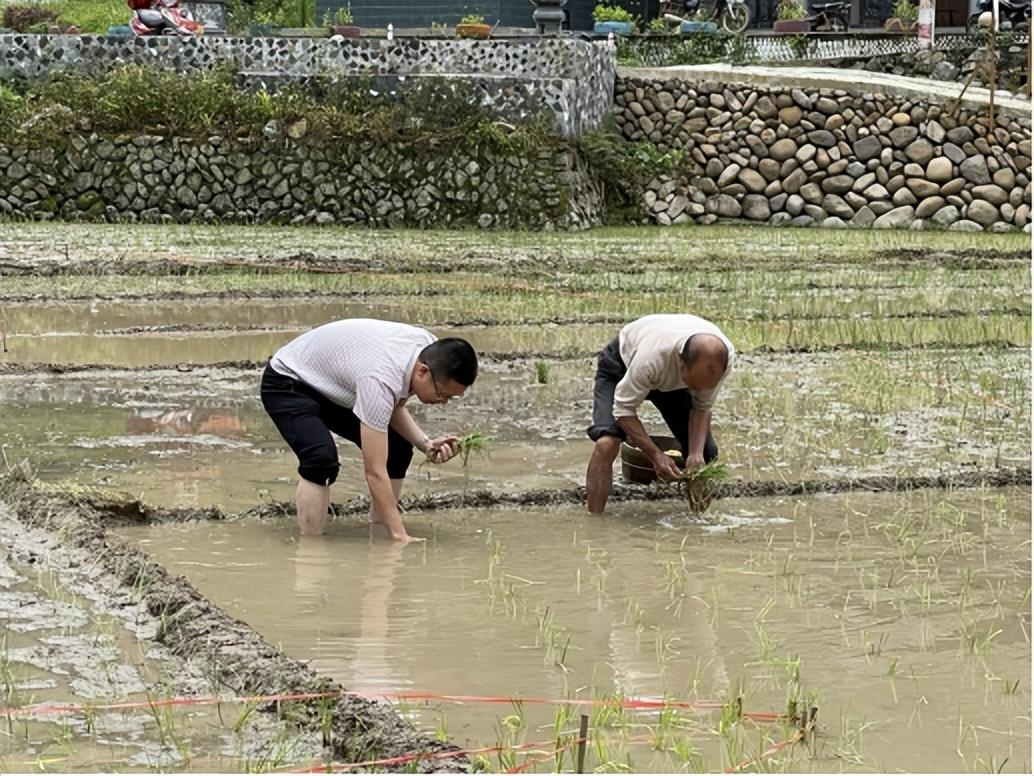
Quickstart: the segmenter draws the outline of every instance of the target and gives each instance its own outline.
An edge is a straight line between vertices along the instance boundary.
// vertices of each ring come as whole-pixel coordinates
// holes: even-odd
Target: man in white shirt
[[[365,475],[371,498],[371,518],[385,527],[393,539],[406,543],[414,539],[408,535],[397,505],[414,446],[436,463],[445,463],[460,451],[457,437],[445,435],[432,439],[419,428],[405,405],[413,394],[424,404],[442,404],[463,394],[478,376],[477,356],[469,343],[459,338],[436,339],[429,331],[405,324],[368,319],[347,319],[325,324],[295,339],[275,352],[262,376],[261,394],[263,406],[298,458],[300,478],[296,493],[298,520],[303,535],[321,535],[330,505],[330,487],[339,473],[337,447],[331,432],[346,438],[361,448]]]
[[[718,450],[710,430],[711,412],[721,384],[731,368],[735,357],[734,346],[715,324],[696,316],[685,314],[660,314],[646,316],[623,327],[617,337],[600,353],[594,387],[593,423],[586,431],[595,444],[586,475],[588,511],[602,513],[612,489],[613,465],[623,440],[639,448],[652,462],[659,478],[669,481],[677,479],[681,474],[674,461],[652,442],[635,411],[647,399],[654,404],[681,445],[688,470],[694,470],[717,458]]]

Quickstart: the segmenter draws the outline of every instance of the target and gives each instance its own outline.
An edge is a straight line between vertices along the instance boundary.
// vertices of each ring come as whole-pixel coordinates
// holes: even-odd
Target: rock
[[[927,122],[924,135],[935,145],[942,144],[945,139],[946,131],[940,123],[934,120],[931,120]]]
[[[836,139],[831,132],[824,130],[815,130],[807,134],[808,140],[814,145],[819,148],[831,148],[837,145]]]
[[[823,179],[820,184],[823,191],[839,195],[850,191],[855,181],[849,175],[836,175]]]
[[[876,218],[876,216],[872,210],[867,205],[860,208],[850,220],[850,224],[854,226],[864,227],[868,227],[872,225]]]
[[[782,226],[791,222],[793,218],[789,213],[783,212],[775,212],[770,218],[768,223],[772,226]]]
[[[1031,211],[1030,206],[1026,204],[1022,204],[1017,207],[1013,220],[1014,225],[1018,227],[1022,227],[1029,223]]]
[[[775,118],[778,113],[776,106],[768,96],[761,96],[754,105],[754,111],[760,118],[765,119]]]
[[[758,165],[759,172],[766,181],[774,182],[778,180],[780,176],[780,165],[775,159],[767,158],[761,160]]]
[[[892,196],[892,202],[895,207],[910,206],[915,205],[918,200],[907,187],[902,187],[894,192]]]
[[[940,193],[945,196],[957,194],[965,188],[967,182],[962,178],[954,178],[941,186]]]
[[[914,141],[918,137],[919,131],[917,128],[910,126],[898,126],[889,132],[889,137],[894,147],[900,149],[904,148]]]
[[[811,217],[814,221],[819,222],[825,219],[828,215],[820,206],[811,204],[805,204],[803,210],[803,214]]]
[[[805,201],[813,205],[817,205],[822,202],[823,194],[819,185],[813,182],[809,182],[801,187],[800,194]]]
[[[954,128],[949,129],[946,134],[947,140],[959,146],[972,141],[975,137],[974,132],[967,126],[959,126]]]
[[[792,218],[789,225],[797,227],[804,227],[812,225],[814,223],[814,219],[807,215],[802,214]]]
[[[740,204],[731,196],[724,194],[720,194],[709,198],[705,204],[708,214],[716,215],[720,217],[731,218],[735,218],[740,216],[742,211]]]
[[[841,218],[834,216],[829,216],[820,223],[820,226],[828,228],[846,228],[847,224]]]
[[[934,151],[932,144],[926,138],[919,138],[907,146],[904,151],[906,157],[910,160],[920,165],[925,167],[933,157]]]
[[[689,198],[682,194],[679,194],[674,197],[667,210],[667,214],[670,218],[675,219],[684,212],[690,203]]]
[[[781,123],[789,127],[797,126],[800,122],[802,115],[802,109],[795,105],[783,108],[778,111],[778,116]]]
[[[908,178],[905,184],[910,191],[919,199],[936,195],[940,192],[940,188],[938,184],[921,178]]]
[[[883,147],[878,138],[874,136],[867,136],[860,139],[853,144],[853,151],[856,157],[862,162],[866,162],[879,157],[883,149]]]
[[[911,230],[915,230],[917,231],[925,229],[925,222],[921,219],[917,219],[910,224],[908,228]]]
[[[835,194],[826,194],[822,200],[821,207],[824,212],[830,215],[846,219],[850,219],[854,214],[854,210],[839,196]]]
[[[953,166],[951,160],[943,156],[932,159],[928,164],[925,171],[925,175],[928,180],[938,183],[944,183],[952,179],[953,173]]]
[[[670,111],[676,107],[676,101],[672,94],[666,91],[661,91],[656,94],[655,99],[658,108],[663,112]],[[724,107],[724,102],[723,105],[719,105],[714,107]],[[712,98],[718,96],[712,94]]]
[[[911,119],[909,114],[899,111],[891,116],[891,120],[896,127],[902,127],[906,126],[910,123]]]
[[[785,193],[780,193],[769,197],[769,207],[772,212],[776,212],[782,210],[789,196]]]
[[[976,200],[983,200],[992,204],[992,205],[999,206],[1009,201],[1009,195],[1007,191],[996,185],[992,184],[974,186],[971,191],[973,196]]]
[[[961,176],[971,183],[979,185],[983,184],[987,184],[991,182],[991,177],[987,165],[986,160],[983,156],[977,155],[966,158],[959,166]]]
[[[717,180],[726,167],[719,159],[715,158],[707,161],[705,168],[705,173],[708,177]]]
[[[742,215],[746,218],[760,221],[767,220],[771,214],[769,203],[767,198],[758,194],[749,194],[744,197],[742,205]]]
[[[785,205],[786,212],[792,216],[797,216],[801,214],[805,203],[802,197],[796,194],[790,194],[787,198]]]
[[[795,153],[795,159],[802,164],[811,160],[815,155],[817,150],[815,146],[809,143],[801,146]]]
[[[1011,224],[1003,222],[997,222],[992,224],[989,231],[993,233],[1003,233],[1015,231],[1015,227]]]
[[[880,229],[890,229],[905,228],[911,223],[914,218],[914,208],[910,206],[895,207],[895,208],[876,218],[873,224],[873,228]]]
[[[764,177],[754,170],[749,168],[744,168],[739,172],[738,179],[747,190],[753,193],[759,193],[765,190],[767,183]]]
[[[727,186],[736,180],[741,168],[739,164],[729,164],[722,172],[717,181],[717,186],[722,187]]]
[[[1012,170],[1006,167],[1004,167],[993,173],[992,180],[994,184],[1010,191],[1015,185],[1015,176]]]
[[[783,180],[783,190],[791,194],[797,193],[803,185],[807,182],[808,176],[801,168],[796,168],[789,173]]]
[[[870,201],[879,200],[885,200],[890,198],[891,196],[890,192],[882,185],[878,183],[873,183],[862,192],[862,196]]]
[[[931,79],[942,81],[952,81],[956,79],[958,75],[958,68],[949,61],[945,60],[936,64],[931,71]]]
[[[981,224],[968,220],[958,220],[948,226],[949,231],[979,232],[983,230]]]
[[[794,156],[797,152],[797,144],[791,139],[787,138],[783,138],[778,140],[770,147],[769,152],[771,158],[780,162],[784,161]]]
[[[876,174],[872,172],[867,172],[857,178],[852,187],[852,191],[860,192],[865,190],[869,186],[876,182]]]
[[[873,201],[869,203],[869,207],[877,217],[884,215],[894,208],[894,206],[891,202],[883,201]]]
[[[968,206],[967,218],[979,224],[984,227],[988,227],[999,219],[1000,215],[997,207],[983,200],[975,200]]]
[[[960,147],[950,142],[947,142],[942,145],[942,152],[952,163],[957,165],[966,159],[966,154]]]
[[[931,217],[945,206],[945,201],[943,197],[937,196],[932,196],[921,200],[916,207],[916,217],[924,219]]]
[[[952,205],[946,205],[935,212],[930,220],[942,228],[947,228],[953,223],[960,219],[960,214],[959,209]]]

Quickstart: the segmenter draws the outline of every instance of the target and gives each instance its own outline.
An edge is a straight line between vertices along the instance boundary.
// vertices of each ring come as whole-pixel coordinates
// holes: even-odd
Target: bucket
[[[621,444],[621,454],[622,476],[625,481],[643,484],[648,484],[657,480],[656,472],[651,461],[639,448],[631,445],[626,441]],[[681,444],[674,438],[669,436],[651,435],[650,439],[663,451],[675,449],[681,450]],[[686,465],[684,456],[672,457],[678,467],[682,468]]]

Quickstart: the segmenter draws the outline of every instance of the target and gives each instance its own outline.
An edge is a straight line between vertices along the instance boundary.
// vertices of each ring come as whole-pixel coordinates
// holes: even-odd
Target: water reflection
[[[192,407],[190,408],[163,411],[151,409],[135,410],[126,422],[126,430],[131,433],[160,433],[172,435],[199,435],[208,434],[220,436],[236,436],[246,434],[247,428],[237,409],[215,409]]]

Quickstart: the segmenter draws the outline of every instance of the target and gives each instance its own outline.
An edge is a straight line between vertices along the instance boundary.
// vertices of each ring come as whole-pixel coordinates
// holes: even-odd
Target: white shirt
[[[681,354],[687,340],[695,334],[711,334],[720,338],[728,350],[727,367],[715,389],[691,391],[694,409],[707,411],[712,408],[722,383],[732,367],[735,355],[734,346],[715,324],[697,316],[686,314],[657,314],[643,317],[623,327],[619,335],[619,351],[628,371],[616,386],[614,401],[614,418],[636,416],[636,411],[651,390],[668,391],[686,388],[680,376]]]
[[[400,323],[368,319],[345,319],[320,326],[298,337],[279,349],[269,361],[274,371],[308,385],[335,403],[353,410],[360,421],[375,430],[386,432],[394,409],[410,395],[411,378],[419,353],[437,338],[424,329]]]

